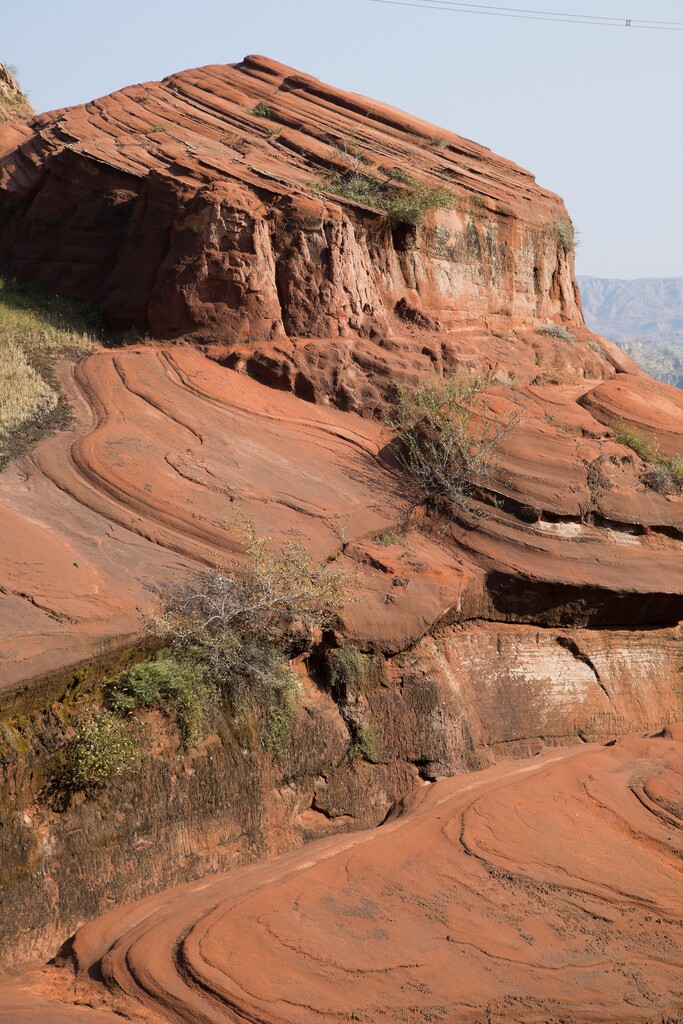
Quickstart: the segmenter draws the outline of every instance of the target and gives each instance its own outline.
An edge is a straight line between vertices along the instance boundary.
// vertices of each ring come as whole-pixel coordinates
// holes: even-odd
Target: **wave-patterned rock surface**
[[[56,371],[75,415],[71,429],[43,440],[0,475],[0,700],[22,720],[2,735],[0,852],[8,866],[0,931],[2,954],[17,959],[45,955],[84,919],[158,889],[295,847],[311,838],[379,823],[395,800],[419,783],[554,746],[656,729],[682,717],[683,500],[647,486],[648,467],[613,435],[616,422],[656,436],[662,457],[682,451],[682,393],[654,383],[614,346],[586,331],[573,275],[570,226],[563,204],[520,169],[478,146],[370,100],[341,92],[260,57],[234,66],[199,69],[0,129],[0,251],[11,273],[96,302],[112,323],[165,337],[98,351],[77,366],[65,363]],[[138,642],[158,585],[239,554],[240,516],[278,545],[292,539],[354,574],[354,593],[335,632],[298,658],[304,696],[285,763],[237,743],[228,722],[186,756],[161,711],[145,723],[151,741],[131,772],[96,797],[57,811],[44,800],[51,753],[69,739],[51,702],[91,684],[104,656]],[[409,385],[477,367],[492,371],[491,413],[520,419],[500,450],[500,462],[467,511],[437,520],[415,505],[390,453],[387,415],[397,382]],[[398,226],[383,212],[323,188],[330,175],[348,173],[350,158],[379,179],[448,189],[453,203],[413,226]],[[369,672],[361,690],[332,693],[322,670],[331,643],[355,644]],[[372,758],[349,753],[354,735],[366,727],[378,740]]]
[[[592,747],[544,755],[525,764],[508,764],[420,789],[400,804],[380,830],[327,840],[271,863],[190,885],[111,913],[81,929],[67,947],[61,981],[55,968],[33,982],[37,986],[55,985],[62,998],[88,1002],[138,1020],[215,1024],[342,1022],[457,1021],[461,1024],[536,1024],[562,1020],[643,1024],[678,1019],[683,1010],[683,942],[681,888],[681,789],[683,764],[680,726],[659,738],[625,740],[609,748]]]

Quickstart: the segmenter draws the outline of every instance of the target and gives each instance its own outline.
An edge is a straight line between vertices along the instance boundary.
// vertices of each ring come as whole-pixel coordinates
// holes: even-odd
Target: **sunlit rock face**
[[[217,733],[186,758],[167,719],[149,715],[150,743],[134,773],[98,797],[57,814],[39,798],[58,735],[47,706],[0,769],[10,826],[0,831],[3,863],[11,865],[0,936],[3,955],[19,960],[50,954],[63,936],[112,905],[338,832],[379,824],[395,801],[420,783],[554,747],[655,730],[681,717],[683,582],[681,497],[648,487],[643,461],[614,437],[615,422],[657,437],[662,458],[682,451],[682,393],[652,382],[618,348],[586,331],[574,282],[569,219],[561,200],[538,187],[531,175],[475,144],[367,99],[344,93],[262,58],[250,57],[238,65],[185,72],[78,107],[0,128],[0,252],[10,273],[97,303],[112,324],[152,335],[57,368],[74,416],[70,430],[48,437],[0,476],[0,680],[3,702],[37,678],[69,680],[68,667],[137,641],[154,606],[156,585],[238,555],[240,516],[277,545],[296,538],[314,558],[332,559],[353,580],[336,632],[301,654],[298,667],[306,700],[299,709],[293,748],[282,765]],[[474,366],[491,368],[491,415],[513,421],[484,488],[451,519],[423,516],[390,454],[387,421],[397,382],[410,386]],[[400,183],[400,174],[450,191],[452,200],[414,225],[396,225],[381,211],[329,192],[329,175],[353,171],[353,148],[361,151],[360,173]],[[354,643],[372,668],[363,692],[331,693],[321,674],[326,644]],[[362,726],[377,737],[377,758],[349,757],[352,731]]]
[[[508,764],[422,788],[398,805],[381,829],[329,839],[257,867],[208,878],[108,914],[80,929],[65,950],[65,967],[49,969],[0,996],[22,1023],[40,1008],[47,1024],[62,1024],[68,1004],[93,1005],[92,1024],[107,1024],[110,1010],[135,1021],[244,1022],[291,1024],[424,1020],[526,1024],[574,1019],[591,1024],[646,1024],[677,1019],[682,1010],[681,796],[681,726],[658,738],[625,740],[610,748],[593,746],[551,753],[525,763]]]

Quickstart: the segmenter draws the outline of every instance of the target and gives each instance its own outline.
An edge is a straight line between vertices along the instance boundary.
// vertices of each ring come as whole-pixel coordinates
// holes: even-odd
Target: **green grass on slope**
[[[0,468],[48,431],[65,426],[69,419],[68,407],[55,382],[54,367],[58,357],[78,359],[95,347],[102,333],[102,324],[97,314],[61,297],[51,295],[35,285],[19,285],[0,277]]]

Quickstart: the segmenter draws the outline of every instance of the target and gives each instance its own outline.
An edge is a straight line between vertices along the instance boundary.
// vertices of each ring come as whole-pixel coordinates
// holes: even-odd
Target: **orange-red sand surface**
[[[683,730],[675,725],[661,736],[549,753],[523,763],[502,763],[488,770],[424,786],[400,804],[380,829],[325,840],[265,864],[205,879],[122,908],[83,926],[67,948],[65,966],[48,968],[5,990],[5,1022],[78,1022],[81,1014],[62,1004],[89,1005],[137,1020],[190,1024],[347,1022],[447,1021],[460,1024],[676,1021],[683,1012],[683,808],[682,804]],[[83,1023],[118,1019],[93,1013]]]

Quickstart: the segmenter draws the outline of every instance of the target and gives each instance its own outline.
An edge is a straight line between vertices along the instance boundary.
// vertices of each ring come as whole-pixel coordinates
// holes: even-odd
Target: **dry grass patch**
[[[18,82],[18,76],[16,67],[0,62],[0,123],[16,121],[30,121],[35,115],[27,96],[22,90]]]
[[[80,358],[95,347],[102,333],[99,317],[95,313],[61,297],[52,295],[35,286],[23,286],[0,278],[0,468],[48,430],[65,425],[68,421],[68,408],[55,383],[54,366],[57,357]]]

